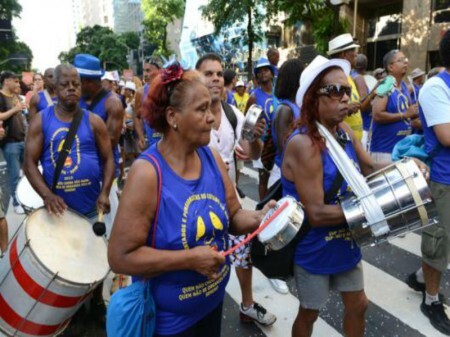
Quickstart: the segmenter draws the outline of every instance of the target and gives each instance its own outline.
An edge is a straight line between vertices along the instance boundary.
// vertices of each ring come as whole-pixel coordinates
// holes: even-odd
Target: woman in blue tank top
[[[396,85],[392,93],[387,96],[381,97],[376,97],[373,102],[373,129],[372,138],[370,144],[370,150],[372,153],[372,158],[377,162],[383,161],[386,162],[391,160],[391,153],[396,143],[412,133],[411,119],[418,119],[418,109],[417,104],[411,104],[411,98],[408,87],[402,79],[406,74],[408,66],[408,61],[404,54],[398,50],[392,50],[383,57],[384,67],[390,76],[391,74],[396,80]]]
[[[259,226],[263,216],[272,203],[261,212],[242,210],[225,166],[217,153],[207,147],[214,118],[210,110],[211,97],[199,74],[194,71],[184,71],[176,62],[157,76],[152,85],[152,90],[143,107],[143,116],[155,130],[163,133],[163,139],[144,152],[132,166],[122,197],[109,245],[109,260],[113,270],[120,273],[151,278],[152,294],[156,304],[156,336],[175,336],[219,337],[221,329],[221,309],[230,270],[229,260],[220,253],[228,248],[228,231],[238,234],[248,233]],[[162,183],[161,195],[157,195],[159,178]],[[158,166],[162,176],[158,174]]]
[[[319,310],[326,304],[330,288],[340,292],[345,306],[344,321],[345,336],[364,336],[364,315],[368,302],[364,290],[360,251],[352,238],[341,207],[338,202],[339,196],[348,189],[345,180],[337,190],[336,195],[328,196],[339,171],[327,150],[325,142],[318,130],[316,122],[320,122],[331,134],[340,139],[347,155],[364,174],[372,173],[374,168],[371,158],[365,151],[349,126],[342,122],[348,113],[351,90],[347,77],[351,67],[347,61],[338,59],[328,60],[319,55],[302,73],[296,99],[301,111],[294,133],[289,138],[284,149],[282,161],[282,177],[283,195],[290,195],[302,202],[310,228],[307,234],[298,244],[294,260],[295,277],[300,301],[299,313],[294,323],[292,336],[311,336],[313,329],[313,325],[319,314]],[[326,194],[328,202],[324,201]]]

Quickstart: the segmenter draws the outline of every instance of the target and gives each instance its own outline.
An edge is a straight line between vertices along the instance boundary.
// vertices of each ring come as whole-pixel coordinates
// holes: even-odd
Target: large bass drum
[[[29,215],[23,222],[17,233],[11,241],[9,249],[0,263],[0,331],[9,336],[29,337],[34,336],[53,336],[59,334],[67,325],[73,315],[95,288],[105,278],[109,271],[106,241],[102,238],[94,235],[91,225],[87,219],[70,210],[66,210],[62,216],[50,215],[45,208],[40,208]]]
[[[367,181],[372,193],[383,210],[388,228],[379,228],[382,224],[368,223],[361,205],[360,199],[352,193],[346,195],[341,203],[351,234],[359,246],[374,245],[388,240],[400,235],[437,223],[438,217],[429,187],[418,166],[411,158],[404,158],[367,177]]]

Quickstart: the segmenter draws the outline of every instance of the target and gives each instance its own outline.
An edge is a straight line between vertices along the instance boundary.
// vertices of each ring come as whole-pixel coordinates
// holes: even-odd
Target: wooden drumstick
[[[103,221],[103,210],[99,210],[98,213],[98,221],[96,221],[93,225],[93,229],[94,233],[98,236],[102,236],[104,235],[106,231],[106,227],[104,222]]]

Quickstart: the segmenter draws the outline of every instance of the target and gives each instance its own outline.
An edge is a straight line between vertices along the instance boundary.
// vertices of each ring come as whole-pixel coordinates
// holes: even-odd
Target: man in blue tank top
[[[441,276],[448,268],[450,249],[450,30],[447,30],[440,43],[440,54],[443,65],[446,69],[426,82],[419,93],[420,113],[425,140],[425,147],[431,158],[430,173],[430,185],[439,216],[438,224],[425,228],[422,233],[422,243],[421,248],[423,261],[421,270],[410,275],[407,282],[410,287],[418,291],[422,291],[424,295],[421,310],[429,319],[434,328],[446,335],[450,335],[450,321],[446,313],[439,295]]]
[[[412,105],[409,91],[407,86],[403,79],[406,74],[408,66],[408,60],[400,50],[392,50],[384,56],[383,61],[384,67],[389,75],[393,76],[396,81],[391,93],[383,97],[376,96],[373,102],[373,128],[370,146],[371,155],[375,162],[385,162],[392,161],[391,157],[392,151],[396,143],[412,133],[411,120],[418,118],[418,110],[417,105]]]
[[[59,65],[55,70],[55,82],[58,99],[57,105],[46,108],[37,115],[31,121],[26,142],[24,172],[33,187],[42,198],[46,209],[52,214],[61,214],[69,207],[95,221],[98,211],[109,212],[110,208],[109,196],[114,174],[114,165],[110,142],[105,124],[99,117],[84,109],[82,111],[82,118],[70,151],[65,161],[54,191],[52,191],[53,178],[55,173],[56,163],[71,124],[74,117],[80,109],[78,104],[81,93],[81,87],[80,78],[75,68],[70,65]],[[94,292],[93,301],[91,305],[91,312],[96,319],[103,322],[106,313],[101,294],[102,289],[100,285]],[[43,168],[43,174],[38,169],[39,160]]]
[[[263,138],[264,142],[263,152],[261,156],[262,165],[259,163],[258,169],[259,173],[259,196],[261,201],[267,193],[268,183],[270,175],[270,170],[272,169],[274,162],[276,150],[271,135],[271,127],[273,108],[273,85],[274,71],[273,67],[266,58],[260,58],[254,68],[254,76],[256,77],[259,86],[253,91],[247,103],[246,112],[254,103],[262,107],[266,124],[266,132]]]
[[[29,118],[31,118],[37,114],[40,111],[44,109],[49,106],[56,104],[57,97],[55,92],[54,73],[54,68],[49,68],[45,70],[43,77],[44,81],[44,87],[45,89],[35,94],[31,99],[29,105]]]
[[[153,80],[163,66],[161,59],[155,56],[153,56],[145,60],[143,67],[143,79],[145,83],[143,87],[137,90],[135,97],[135,107],[133,117],[133,122],[138,139],[138,143],[140,150],[145,150],[149,146],[161,139],[162,134],[152,129],[141,117],[141,106],[147,96],[150,85]]]

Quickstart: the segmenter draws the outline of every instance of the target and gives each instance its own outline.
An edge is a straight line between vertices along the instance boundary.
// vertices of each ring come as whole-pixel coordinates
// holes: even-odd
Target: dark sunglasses
[[[337,99],[341,99],[344,95],[345,93],[349,98],[351,95],[352,90],[350,86],[345,86],[338,84],[332,84],[321,87],[317,92],[317,94],[321,95],[325,95],[331,98]]]

